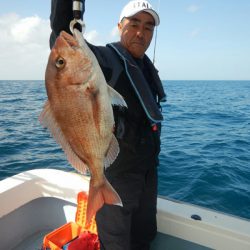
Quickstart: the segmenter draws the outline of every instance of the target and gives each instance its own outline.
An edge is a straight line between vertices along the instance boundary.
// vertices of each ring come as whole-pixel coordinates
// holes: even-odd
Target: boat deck
[[[152,250],[204,250],[210,250],[212,249],[208,248],[180,239],[179,239],[175,237],[164,235],[160,233],[159,232],[155,241],[152,246]],[[43,238],[43,236],[50,232],[46,230],[47,231],[42,231],[34,234],[23,240],[19,245],[12,249],[15,250],[40,250],[42,245]]]
[[[37,232],[32,235],[29,236],[21,242],[15,247],[14,246],[13,250],[40,250],[42,248],[42,244],[44,236],[50,232],[49,230],[45,230],[43,231]]]
[[[20,237],[16,239],[16,243],[13,242],[13,246],[8,250],[40,250],[42,246],[43,239],[46,234],[52,231],[62,225],[66,223],[70,219],[65,217],[65,210],[70,210],[70,208],[73,212],[76,208],[75,204],[65,201],[59,199],[51,198],[39,198],[29,203],[14,211],[10,214],[1,218],[0,221],[0,225],[6,225],[6,223],[12,228],[16,227],[19,232]],[[191,242],[187,241],[171,236],[160,233],[159,232],[152,246],[152,250],[199,250],[210,250],[210,249]],[[1,234],[5,234],[5,239],[10,238],[11,236],[8,231],[0,227]],[[22,225],[27,224],[27,220],[29,223],[29,229],[26,228],[27,233],[26,235],[22,234]],[[20,225],[18,229],[16,226]],[[72,217],[71,220],[75,220]]]
[[[164,234],[160,233],[158,233],[152,245],[152,250],[213,250],[210,248],[208,248],[194,243],[189,241],[184,240],[179,238]]]
[[[211,250],[211,248],[207,248],[194,243],[183,240],[172,236],[164,235],[160,233],[158,233],[158,234],[155,241],[154,241],[151,249],[154,250],[185,250]],[[42,231],[34,234],[24,239],[20,244],[11,250],[40,250],[41,248],[44,235],[45,235],[51,231],[45,230],[47,231]]]

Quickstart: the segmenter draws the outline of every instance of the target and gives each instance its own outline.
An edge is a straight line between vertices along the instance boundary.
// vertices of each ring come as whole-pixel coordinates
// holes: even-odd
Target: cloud
[[[200,29],[198,28],[193,29],[190,33],[190,37],[193,38],[198,36],[200,32]]]
[[[119,38],[119,31],[117,26],[115,26],[112,30],[110,34],[111,35],[111,39],[114,40],[118,40]]]
[[[91,30],[93,31],[86,32],[84,35],[84,36],[89,43],[96,45],[102,44],[101,38],[100,37],[97,31],[95,30]]]
[[[0,16],[0,29],[1,31],[0,48],[1,53],[0,58],[0,75],[1,79],[43,79],[49,51],[49,39],[50,31],[49,20],[44,20],[37,16],[34,16],[23,18],[14,13],[10,13],[5,15]]]
[[[119,32],[117,26],[115,26],[106,36],[102,36],[95,30],[89,31],[84,34],[85,37],[88,42],[95,45],[101,45],[105,46],[107,43],[119,40]]]
[[[187,11],[193,13],[197,12],[200,8],[198,5],[193,4],[193,5],[188,6]]]
[[[1,32],[0,45],[0,80],[43,80],[48,57],[50,52],[49,45],[49,37],[51,32],[49,19],[43,19],[36,15],[25,17],[21,17],[15,13],[9,13],[4,15],[0,15],[0,28]],[[117,34],[112,29],[112,32],[108,34],[109,37],[104,39],[100,35],[96,30],[92,30],[85,33],[84,35],[89,42],[96,45],[104,45],[110,37],[113,37]]]
[[[41,20],[38,16],[31,16],[33,17],[28,17],[20,20],[19,22],[15,22],[12,27],[11,26],[10,32],[14,40],[21,43],[28,42],[32,37],[32,33],[35,32],[36,28],[38,28],[40,24]]]

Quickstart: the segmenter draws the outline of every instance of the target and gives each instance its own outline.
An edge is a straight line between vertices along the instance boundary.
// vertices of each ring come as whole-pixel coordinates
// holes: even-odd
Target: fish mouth
[[[70,48],[75,49],[79,47],[79,43],[78,42],[73,36],[69,34],[64,31],[62,31],[58,37],[57,37],[55,45],[55,48],[59,48],[66,47]]]

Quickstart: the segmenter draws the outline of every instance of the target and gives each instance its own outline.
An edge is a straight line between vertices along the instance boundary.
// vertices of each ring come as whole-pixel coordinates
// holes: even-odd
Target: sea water
[[[167,102],[162,105],[164,118],[161,141],[162,140],[159,171],[159,194],[169,197],[250,219],[250,81],[164,81],[164,87],[167,93]],[[39,168],[53,168],[72,171],[72,167],[68,163],[61,149],[39,123],[38,118],[46,99],[44,81],[0,81],[0,180],[23,171]]]

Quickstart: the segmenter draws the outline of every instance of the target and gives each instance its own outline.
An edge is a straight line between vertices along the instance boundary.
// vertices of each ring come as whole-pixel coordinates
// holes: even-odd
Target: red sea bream
[[[74,28],[74,36],[62,31],[56,41],[54,46],[51,51],[46,69],[45,80],[46,88],[48,99],[40,116],[40,120],[44,127],[48,128],[55,139],[61,146],[65,153],[70,164],[81,173],[85,173],[88,168],[91,175],[89,190],[89,194],[87,212],[87,224],[104,203],[110,204],[123,205],[119,196],[104,176],[104,165],[109,166],[115,159],[119,152],[119,145],[113,133],[114,127],[114,119],[113,115],[112,104],[118,105],[126,107],[126,103],[119,93],[118,93],[107,84],[103,74],[96,58],[87,45],[80,31]]]

